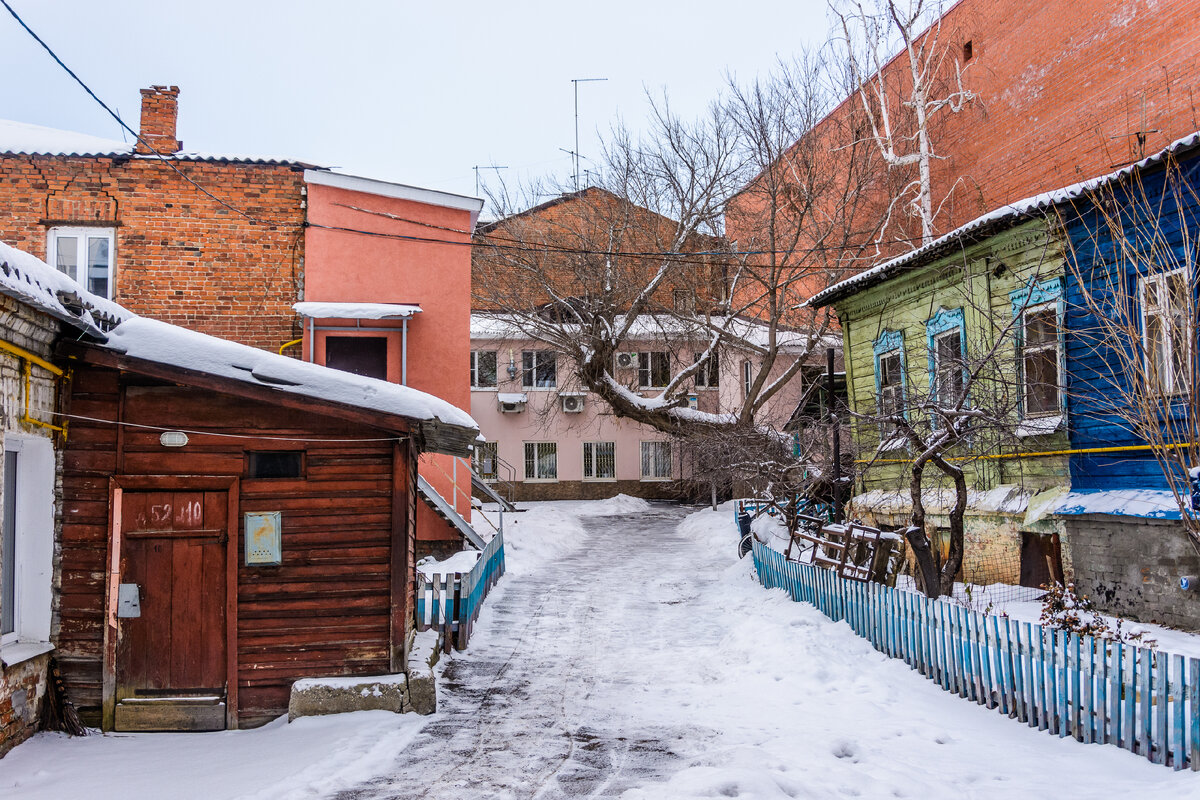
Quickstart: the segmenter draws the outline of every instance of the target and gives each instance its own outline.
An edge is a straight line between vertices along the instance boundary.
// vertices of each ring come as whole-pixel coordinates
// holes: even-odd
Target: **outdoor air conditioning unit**
[[[635,352],[619,352],[616,356],[616,365],[618,369],[629,369],[638,367],[638,354]]]
[[[560,396],[561,408],[564,413],[581,413],[584,408],[585,395],[581,394],[564,394]]]
[[[527,395],[523,393],[497,393],[497,400],[500,413],[519,413],[524,410],[527,400]]]

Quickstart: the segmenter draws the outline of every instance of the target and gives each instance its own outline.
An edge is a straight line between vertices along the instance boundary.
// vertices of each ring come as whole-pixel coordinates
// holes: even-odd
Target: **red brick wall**
[[[42,655],[7,668],[0,668],[0,757],[31,736],[36,731],[40,718],[42,699],[47,687],[49,655]]]
[[[202,193],[167,165],[154,158],[97,158],[0,155],[0,240],[44,258],[47,231],[51,225],[110,225],[115,227],[115,299],[137,313],[272,351],[300,334],[291,305],[300,299],[303,276],[304,183],[302,171],[291,167],[174,160],[176,166],[207,191],[255,219],[248,219]]]
[[[933,177],[935,206],[958,183],[936,224],[938,234],[946,232],[1006,203],[1113,171],[1200,128],[1200,60],[1194,56],[1200,44],[1200,20],[1194,1],[1172,0],[960,0],[943,17],[940,36],[963,68],[964,85],[978,96],[963,113],[945,117],[935,137],[935,149],[943,159],[935,162]],[[817,126],[818,133],[843,130],[845,118],[860,102],[856,96],[844,102]],[[746,222],[729,217],[730,238],[747,240]],[[885,68],[885,74],[898,77],[907,69],[907,62],[895,61]],[[962,44],[971,41],[973,57],[963,63]],[[909,224],[906,235],[919,237],[919,227]]]

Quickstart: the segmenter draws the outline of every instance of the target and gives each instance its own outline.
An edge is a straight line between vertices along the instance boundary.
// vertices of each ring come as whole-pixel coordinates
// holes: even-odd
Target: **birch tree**
[[[899,204],[920,226],[922,245],[935,238],[936,222],[944,203],[953,195],[953,185],[939,198],[934,198],[933,165],[938,159],[935,128],[941,117],[962,111],[976,96],[964,86],[962,68],[953,48],[943,39],[941,5],[935,0],[831,0],[830,8],[836,20],[835,44],[853,79],[857,101],[868,124],[865,136],[877,149],[888,168],[907,176],[916,173],[892,198],[888,214]]]

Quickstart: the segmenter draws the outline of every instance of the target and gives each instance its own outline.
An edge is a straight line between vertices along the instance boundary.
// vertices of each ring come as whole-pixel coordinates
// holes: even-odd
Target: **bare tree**
[[[1167,154],[1161,171],[1133,170],[1121,180],[1108,182],[1058,213],[1060,222],[1068,227],[1068,270],[1078,292],[1078,327],[1070,332],[1085,354],[1075,361],[1096,366],[1085,370],[1082,366],[1072,374],[1078,410],[1126,432],[1149,448],[1173,496],[1191,544],[1200,552],[1200,511],[1191,502],[1190,478],[1200,475],[1200,396],[1196,382],[1200,372],[1197,332],[1200,328],[1200,270],[1196,260],[1200,239],[1200,199],[1191,170],[1183,170],[1172,154]]]
[[[799,309],[810,294],[853,268],[882,223],[858,212],[872,178],[873,149],[858,142],[832,156],[829,144],[845,131],[810,134],[836,98],[830,91],[824,63],[808,55],[769,78],[741,87],[731,79],[728,95],[694,123],[678,118],[665,99],[652,103],[651,131],[639,139],[620,127],[610,136],[596,186],[505,216],[480,232],[473,279],[476,307],[564,357],[582,388],[596,394],[615,414],[678,436],[703,428],[754,428],[815,351],[837,341],[829,312]],[[743,392],[723,392],[723,409],[686,408],[693,384],[717,364],[751,364]],[[643,350],[647,341],[661,342],[669,353],[661,378],[636,384],[616,367],[618,353]],[[514,206],[509,196],[497,195],[491,201],[505,213]]]
[[[869,137],[890,170],[915,170],[917,175],[893,195],[892,206],[904,202],[909,215],[920,223],[922,245],[933,240],[936,221],[944,202],[953,194],[954,185],[935,203],[932,168],[937,156],[935,126],[941,116],[960,112],[976,96],[963,85],[962,70],[952,48],[943,40],[941,5],[937,0],[831,0],[830,8],[837,21],[840,50],[853,79],[856,94],[870,129]],[[895,50],[900,52],[896,68],[888,68]]]

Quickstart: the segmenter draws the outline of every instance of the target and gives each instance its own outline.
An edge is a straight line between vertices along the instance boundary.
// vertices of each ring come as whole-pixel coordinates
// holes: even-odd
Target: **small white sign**
[[[244,515],[245,541],[245,562],[247,566],[264,566],[281,564],[281,512],[249,512]]]

